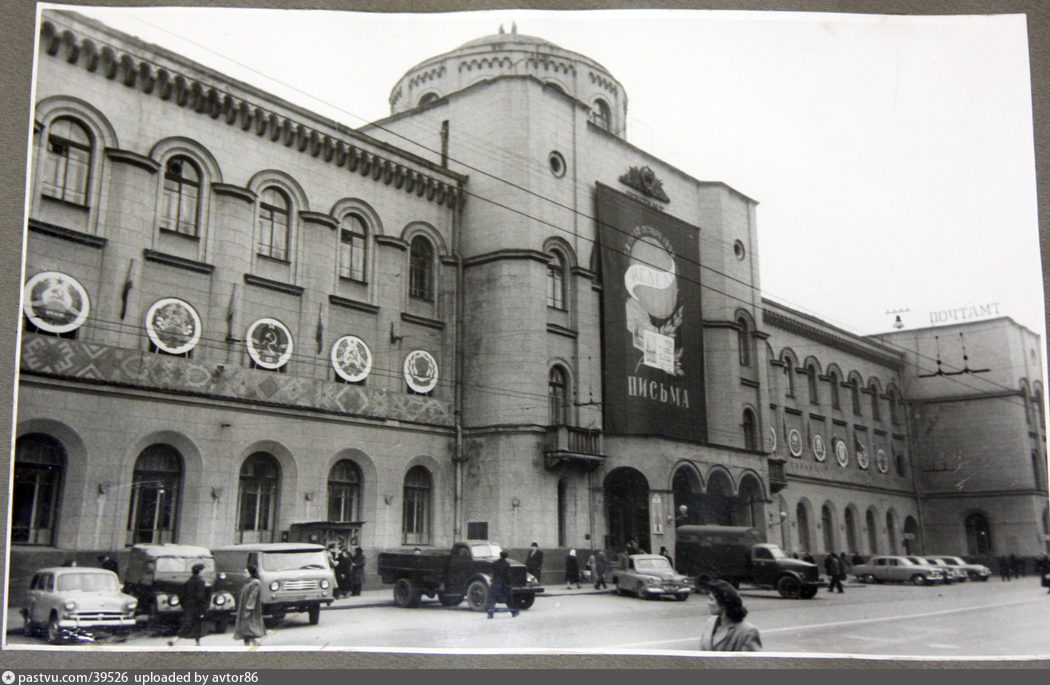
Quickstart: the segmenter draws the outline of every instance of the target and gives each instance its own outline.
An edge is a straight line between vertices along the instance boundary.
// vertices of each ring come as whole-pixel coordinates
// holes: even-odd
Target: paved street
[[[586,589],[568,591],[557,585],[516,618],[502,612],[492,620],[465,607],[445,608],[433,600],[416,609],[394,608],[389,590],[366,591],[362,597],[340,600],[322,613],[320,626],[309,626],[305,615],[291,615],[263,640],[264,648],[340,649],[348,647],[423,650],[459,650],[472,652],[557,651],[650,653],[671,650],[695,651],[702,623],[707,617],[705,597],[693,596],[687,602],[642,600]],[[813,601],[783,600],[773,591],[742,589],[750,620],[760,629],[767,653],[972,657],[1050,655],[1050,597],[1033,576],[1007,583],[996,580],[943,587],[848,584],[844,594],[821,592]],[[139,633],[114,649],[168,650],[165,638],[151,638]],[[13,610],[9,615],[8,647],[45,646],[42,641],[23,637]],[[204,637],[202,647],[222,650],[241,649],[229,633]]]

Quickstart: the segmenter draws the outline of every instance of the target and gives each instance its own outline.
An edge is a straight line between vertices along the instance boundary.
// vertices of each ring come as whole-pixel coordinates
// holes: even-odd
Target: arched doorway
[[[720,470],[715,470],[710,474],[705,494],[702,500],[701,511],[701,522],[706,524],[725,525],[734,525],[733,515],[734,511],[734,499],[732,493],[732,485],[728,476]]]
[[[835,537],[835,525],[834,516],[830,504],[823,504],[821,515],[821,525],[823,536],[824,552],[830,554],[836,552]]]
[[[254,542],[272,542],[275,538],[280,477],[280,467],[276,457],[266,452],[255,452],[243,462],[240,474],[237,530],[239,541],[243,543]]]
[[[889,554],[896,554],[898,549],[897,547],[896,528],[896,521],[892,511],[888,511],[886,515],[886,523]]]
[[[879,554],[877,534],[876,515],[874,509],[869,509],[866,514],[866,524],[868,537],[869,549],[870,554]]]
[[[699,476],[694,469],[687,466],[681,466],[675,471],[672,481],[672,487],[676,525],[691,524],[697,524],[702,523],[701,518],[702,487]],[[686,506],[685,512],[681,513],[681,506]]]
[[[174,543],[176,536],[179,498],[183,471],[182,455],[173,446],[158,443],[151,445],[141,452],[135,463],[127,527],[127,537],[129,544],[148,543]]]
[[[638,470],[626,466],[614,470],[605,478],[604,491],[606,506],[607,533],[606,548],[623,550],[628,540],[634,539],[643,550],[651,552],[651,542],[649,532],[648,482]]]
[[[747,474],[741,479],[733,517],[734,525],[756,527],[765,535],[765,502],[763,490],[757,478],[751,474]]]
[[[919,552],[922,548],[918,536],[918,527],[917,520],[911,516],[907,516],[903,528],[903,543],[905,554],[913,554]]]
[[[802,554],[812,553],[812,541],[810,529],[809,513],[805,502],[799,502],[796,508],[796,517],[800,550]]]
[[[11,539],[15,544],[53,545],[60,488],[66,461],[65,451],[60,443],[49,435],[35,433],[19,437],[16,443],[12,503]]]
[[[982,513],[971,513],[965,520],[968,554],[972,556],[982,556],[991,555],[993,550],[990,526],[987,517]]]
[[[856,517],[854,508],[851,504],[844,512],[844,520],[846,535],[847,552],[851,554],[858,554],[860,550],[857,542],[856,525]]]

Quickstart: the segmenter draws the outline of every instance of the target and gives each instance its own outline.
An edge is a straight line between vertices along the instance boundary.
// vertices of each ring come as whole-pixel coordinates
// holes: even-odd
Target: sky
[[[1045,337],[1026,21],[1023,15],[932,17],[690,10],[488,11],[416,14],[299,10],[76,7],[78,11],[353,127],[388,116],[390,88],[414,64],[515,23],[519,33],[536,36],[596,60],[621,82],[628,96],[627,140],[699,180],[724,182],[756,201],[762,294],[858,335],[889,331],[898,311],[907,328],[928,326],[948,311],[975,306],[1010,317]]]

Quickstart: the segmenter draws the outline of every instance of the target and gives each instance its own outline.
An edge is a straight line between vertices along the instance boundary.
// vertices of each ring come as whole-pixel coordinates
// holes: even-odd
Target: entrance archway
[[[618,550],[624,549],[628,540],[634,539],[643,551],[651,551],[651,542],[649,532],[649,508],[648,503],[649,487],[646,478],[637,470],[627,467],[621,467],[610,472],[603,483],[606,506],[607,536],[606,547]]]
[[[699,476],[694,469],[687,466],[681,466],[675,472],[672,482],[676,526],[686,524],[696,524],[701,523],[701,504],[703,496],[702,487]],[[680,512],[682,505],[686,507],[684,514]]]
[[[723,471],[715,470],[710,474],[701,509],[702,523],[718,525],[734,525],[734,499],[732,493],[732,485],[728,476]]]
[[[734,525],[759,528],[765,535],[765,500],[763,490],[758,478],[750,474],[747,474],[741,478],[733,519]]]

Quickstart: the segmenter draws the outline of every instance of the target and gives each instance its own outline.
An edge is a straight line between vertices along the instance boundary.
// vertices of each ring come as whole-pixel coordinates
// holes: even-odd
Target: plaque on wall
[[[331,362],[334,369],[339,376],[346,381],[355,383],[362,381],[369,375],[373,360],[371,351],[363,340],[353,335],[347,335],[338,339],[331,348]]]
[[[403,371],[405,380],[410,389],[417,393],[424,394],[428,393],[436,387],[438,380],[438,366],[434,357],[426,351],[420,350],[414,350],[406,356],[403,365]]]
[[[278,320],[271,318],[261,318],[252,323],[246,336],[246,344],[250,358],[260,367],[266,369],[277,369],[281,367],[290,359],[293,349],[292,337],[287,327]]]
[[[88,317],[90,306],[88,295],[82,285],[75,278],[60,272],[49,271],[36,274],[25,284],[25,297],[23,307],[25,315],[34,326],[43,331],[56,334],[67,333],[80,327]]]
[[[819,432],[813,436],[812,443],[812,447],[814,455],[817,461],[824,462],[826,458],[826,446],[823,437]]]
[[[840,466],[844,467],[848,465],[849,459],[848,447],[844,441],[840,439],[836,439],[834,447],[837,462]]]
[[[800,434],[797,429],[792,428],[789,432],[788,437],[788,445],[792,456],[797,457],[801,456],[803,449],[803,442]]]
[[[190,304],[178,298],[164,298],[154,303],[145,314],[145,325],[149,339],[159,350],[171,354],[183,354],[193,349],[199,341],[202,327],[200,317]]]
[[[775,454],[777,447],[777,432],[774,427],[770,426],[771,443],[770,452]]]
[[[856,449],[858,466],[862,469],[867,469],[869,466],[869,457],[866,448],[860,441],[855,438]]]
[[[888,473],[888,455],[882,448],[878,448],[876,455],[876,462],[878,470],[882,473]]]

